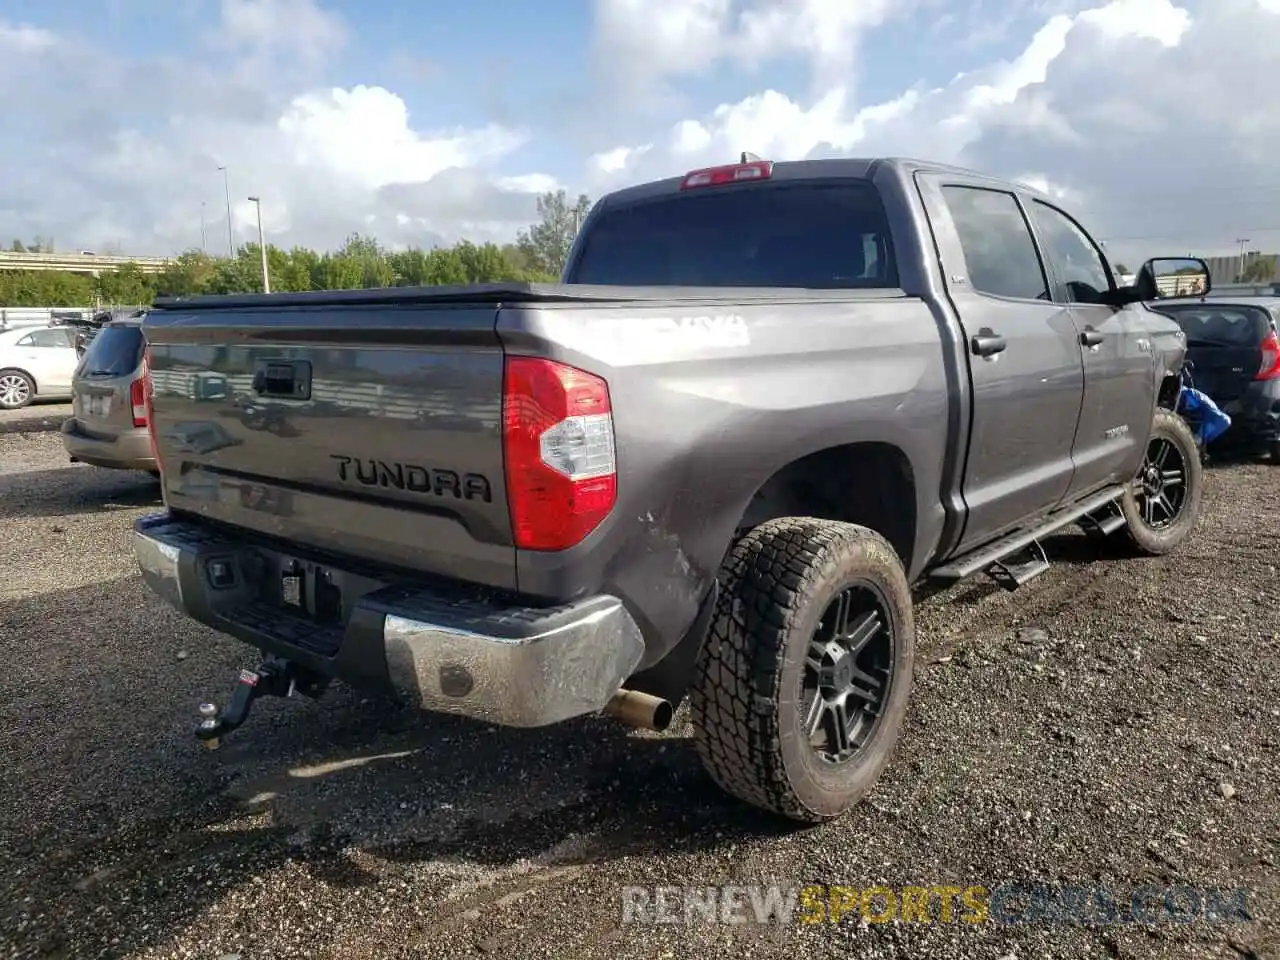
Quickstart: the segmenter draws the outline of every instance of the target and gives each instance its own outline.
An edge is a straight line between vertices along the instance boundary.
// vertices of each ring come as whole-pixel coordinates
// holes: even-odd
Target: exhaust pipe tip
[[[606,704],[604,712],[608,715],[633,727],[661,732],[669,728],[674,716],[674,707],[666,700],[640,691],[621,689]]]

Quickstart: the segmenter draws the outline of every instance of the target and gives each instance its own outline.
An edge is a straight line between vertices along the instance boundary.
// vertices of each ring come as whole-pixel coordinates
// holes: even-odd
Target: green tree
[[[559,277],[564,267],[570,249],[578,230],[591,208],[591,200],[585,195],[580,195],[574,203],[570,204],[564,189],[543,194],[537,201],[539,222],[519,234],[517,244],[532,269],[544,274]]]
[[[128,263],[113,271],[105,272],[98,277],[97,289],[98,297],[104,304],[113,306],[138,305],[149,303],[155,296],[155,288],[153,280],[144,274],[136,264]]]
[[[272,289],[291,292],[301,292],[317,289],[316,280],[321,255],[309,249],[296,247],[285,253],[269,245],[268,249],[271,274]]]
[[[297,247],[287,251],[268,244],[267,257],[273,291],[288,292],[416,285],[456,285],[508,281],[556,281],[575,233],[591,205],[584,195],[571,206],[562,190],[538,199],[540,222],[523,231],[517,243],[502,245],[462,241],[451,247],[387,251],[373,238],[353,233],[339,249],[324,253]],[[177,255],[158,275],[148,275],[132,264],[94,276],[60,271],[0,271],[0,306],[69,306],[128,305],[149,303],[156,295],[177,296],[255,292],[261,290],[261,259],[257,244],[242,245],[232,257],[214,257],[196,249]],[[33,242],[11,241],[13,251],[52,252],[52,241],[36,238]]]
[[[155,283],[157,295],[174,296],[189,296],[198,294],[207,290],[216,270],[217,262],[206,253],[199,250],[188,250],[172,260],[156,279]]]
[[[1263,283],[1274,278],[1276,265],[1274,256],[1263,256],[1259,253],[1254,253],[1246,264],[1240,276],[1240,281],[1244,283]]]

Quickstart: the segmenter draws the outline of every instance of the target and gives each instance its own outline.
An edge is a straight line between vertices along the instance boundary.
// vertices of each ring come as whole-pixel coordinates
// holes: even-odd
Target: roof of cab
[[[885,167],[897,170],[906,177],[919,172],[940,173],[1004,186],[1016,185],[1019,190],[1033,196],[1049,199],[1043,192],[1030,185],[963,167],[906,157],[852,157],[848,158],[828,158],[773,162],[771,181],[835,178],[872,178],[879,168]],[[688,176],[687,172],[676,176],[642,183],[616,190],[601,198],[598,205],[622,204],[678,191],[681,183]],[[721,166],[736,166],[732,161]]]

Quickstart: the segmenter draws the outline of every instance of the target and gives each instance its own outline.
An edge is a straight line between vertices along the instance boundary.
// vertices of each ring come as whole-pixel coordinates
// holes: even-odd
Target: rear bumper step
[[[294,661],[310,670],[363,687],[381,689],[420,709],[465,716],[505,726],[536,727],[603,710],[640,662],[645,647],[637,625],[617,597],[597,596],[552,608],[529,607],[476,590],[410,581],[296,555],[165,513],[142,518],[134,525],[135,552],[144,580],[153,591],[186,615],[269,653]],[[281,578],[289,578],[303,599],[295,610],[270,597]],[[330,598],[324,622],[316,616],[319,592]]]

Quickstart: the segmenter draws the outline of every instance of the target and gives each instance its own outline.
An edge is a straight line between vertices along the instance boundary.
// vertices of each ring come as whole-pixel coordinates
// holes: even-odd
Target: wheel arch
[[[1157,393],[1157,407],[1171,411],[1176,411],[1177,403],[1182,386],[1182,379],[1179,374],[1166,372],[1159,383]]]
[[[887,540],[908,572],[915,558],[918,531],[917,474],[907,453],[895,444],[881,440],[859,440],[829,446],[798,455],[774,469],[733,512],[737,522],[722,543],[716,542],[714,561],[719,568],[746,531],[767,521],[792,516],[851,523],[874,530]],[[683,636],[658,661],[632,677],[628,685],[675,702],[682,700],[692,679],[695,659],[705,639],[719,592],[719,583],[713,579],[695,618]]]
[[[733,539],[763,522],[785,516],[804,516],[856,524],[876,531],[890,542],[906,570],[913,569],[918,518],[916,476],[909,457],[900,447],[882,440],[862,440],[831,446],[794,458],[774,471],[754,492],[740,518]]]

